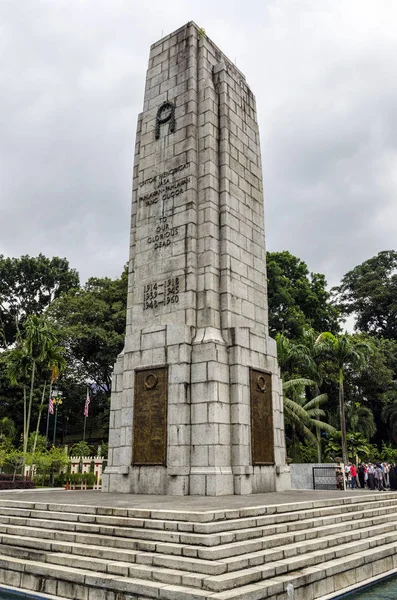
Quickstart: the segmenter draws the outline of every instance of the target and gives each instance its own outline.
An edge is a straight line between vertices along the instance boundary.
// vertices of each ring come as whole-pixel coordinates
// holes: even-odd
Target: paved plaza
[[[168,496],[142,495],[111,493],[103,493],[99,491],[34,490],[21,490],[10,492],[0,492],[0,500],[8,500],[47,503],[104,506],[124,508],[137,508],[157,510],[171,510],[175,511],[192,510],[202,512],[210,510],[229,510],[252,507],[299,503],[304,502],[318,502],[324,500],[337,500],[354,497],[357,501],[360,495],[374,494],[369,490],[323,491],[315,490],[293,490],[243,496],[204,497],[200,496]],[[379,493],[380,498],[388,493]]]

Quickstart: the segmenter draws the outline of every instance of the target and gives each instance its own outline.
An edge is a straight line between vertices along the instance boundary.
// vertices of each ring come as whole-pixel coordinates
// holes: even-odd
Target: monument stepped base
[[[139,508],[139,497],[132,497],[130,509],[126,496],[121,503],[116,496],[101,495],[102,502],[95,506],[88,503],[99,495],[86,492],[0,494],[0,583],[73,600],[136,600],[152,599],[167,600],[260,600],[269,598],[275,600],[316,600],[397,568],[397,493],[352,492],[295,492],[263,495],[236,500],[228,497],[198,504],[193,498],[182,507],[182,499],[161,503],[158,498],[154,509],[146,499]]]

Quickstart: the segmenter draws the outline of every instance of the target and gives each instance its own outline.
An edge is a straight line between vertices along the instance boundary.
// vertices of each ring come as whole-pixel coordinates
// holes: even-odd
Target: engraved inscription
[[[252,454],[252,465],[270,465],[274,464],[274,444],[273,421],[271,374],[266,373],[252,369],[250,369],[250,388],[251,410],[251,432]]]
[[[179,302],[179,298],[180,284],[179,277],[172,277],[159,282],[146,284],[144,287],[144,297],[143,308],[144,310],[153,309],[169,305],[176,304]]]
[[[191,167],[189,161],[160,174],[149,178],[141,182],[138,186],[141,188],[147,185],[154,185],[154,189],[139,196],[139,202],[144,202],[146,207],[158,203],[159,199],[165,201],[179,196],[187,191],[190,181],[190,177],[186,176],[174,181],[172,179],[175,175]]]
[[[133,465],[159,465],[166,466],[167,428],[168,382],[168,367],[136,371],[135,376],[134,410],[133,433]]]
[[[178,227],[173,227],[169,222],[167,217],[160,217],[158,224],[156,227],[154,235],[148,237],[147,240],[148,244],[156,250],[165,247],[170,246],[174,238],[178,233]]]

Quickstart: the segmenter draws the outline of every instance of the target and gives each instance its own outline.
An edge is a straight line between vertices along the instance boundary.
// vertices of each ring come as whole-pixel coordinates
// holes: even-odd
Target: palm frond
[[[304,406],[305,410],[311,410],[312,408],[317,407],[321,405],[326,403],[328,400],[328,395],[326,394],[321,394],[308,401]]]
[[[288,412],[293,413],[298,416],[301,420],[306,421],[310,420],[310,418],[306,411],[301,405],[294,401],[288,398],[284,398],[284,412]]]
[[[334,427],[329,424],[322,421],[319,421],[315,419],[312,419],[311,422],[312,424],[320,429],[332,434],[333,434],[337,431]]]
[[[283,391],[286,392],[290,390],[295,390],[299,388],[309,387],[313,387],[317,384],[312,380],[307,378],[295,378],[284,382],[283,387]]]

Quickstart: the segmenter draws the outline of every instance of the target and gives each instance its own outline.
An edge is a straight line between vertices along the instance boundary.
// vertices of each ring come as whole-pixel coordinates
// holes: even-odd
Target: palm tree
[[[44,316],[29,315],[24,324],[23,330],[18,337],[17,346],[8,353],[7,360],[7,367],[9,376],[12,383],[22,385],[23,389],[24,407],[23,448],[23,452],[26,453],[29,434],[35,382],[43,367],[47,370],[52,367],[50,358],[56,345],[56,339],[54,331]],[[57,361],[53,364],[57,365]]]
[[[13,438],[15,437],[16,431],[14,423],[9,417],[4,417],[0,419],[0,448],[4,449],[11,444]]]
[[[31,375],[29,401],[26,423],[26,432],[24,440],[24,451],[26,454],[30,427],[31,411],[32,407],[34,386],[37,366],[40,363],[46,362],[48,353],[53,345],[56,341],[55,335],[46,318],[42,316],[30,315],[26,320],[24,326],[24,343],[26,347],[26,351],[31,360]]]
[[[34,453],[36,449],[42,412],[46,393],[46,389],[48,377],[48,372],[50,382],[49,395],[51,398],[52,385],[58,380],[60,373],[66,366],[66,362],[62,354],[63,350],[56,342],[54,342],[48,346],[42,367],[45,379],[44,382],[39,410],[35,435],[32,453]]]
[[[292,453],[295,453],[296,444],[299,436],[304,439],[315,444],[318,452],[319,462],[321,462],[321,449],[319,432],[322,430],[332,434],[335,433],[335,429],[330,425],[319,419],[327,414],[321,407],[327,402],[328,398],[326,394],[316,394],[313,398],[308,398],[307,393],[307,388],[311,388],[317,391],[317,385],[315,381],[304,378],[295,378],[283,383],[284,409],[285,422],[290,426],[292,431],[291,440]]]
[[[277,357],[282,376],[283,382],[292,377],[294,373],[305,373],[311,376],[312,379],[316,378],[317,367],[312,357],[309,349],[306,345],[292,341],[282,333],[276,334],[277,352]]]
[[[344,381],[347,368],[362,368],[365,364],[369,356],[372,352],[372,348],[367,342],[353,338],[354,337],[346,333],[341,335],[335,336],[329,332],[324,332],[317,337],[316,344],[319,354],[334,361],[337,367],[338,371],[339,404],[342,450],[343,463],[347,463],[348,458],[346,432],[345,401],[344,396]]]
[[[359,401],[354,402],[347,402],[345,406],[346,418],[346,425],[349,430],[354,433],[361,433],[365,438],[369,439],[376,433],[376,425],[372,411],[367,407],[362,405]]]
[[[16,432],[15,427],[15,425],[11,418],[7,417],[4,417],[0,419],[0,436],[4,436],[4,438],[12,438],[14,437]]]
[[[382,410],[382,420],[389,425],[390,429],[390,436],[395,443],[397,440],[397,400],[396,393],[394,390],[388,393],[389,401]]]

